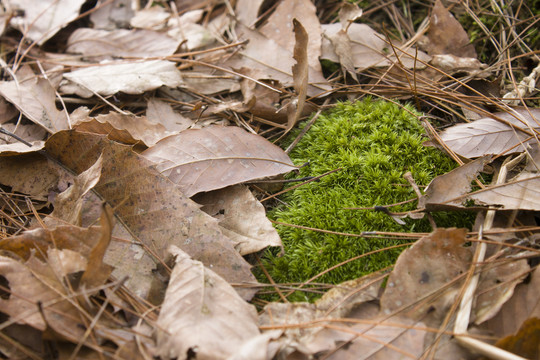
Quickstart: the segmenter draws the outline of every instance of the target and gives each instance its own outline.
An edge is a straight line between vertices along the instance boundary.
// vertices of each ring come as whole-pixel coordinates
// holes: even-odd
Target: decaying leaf
[[[461,206],[464,201],[462,196],[471,190],[471,183],[483,169],[486,164],[490,162],[491,156],[484,156],[459,167],[445,174],[435,177],[428,186],[424,194],[419,200],[418,207],[433,210],[438,207],[451,206]]]
[[[0,82],[0,93],[8,101],[17,107],[25,116],[51,133],[70,128],[66,112],[57,109],[55,103],[55,90],[48,80],[35,75],[29,67],[22,67],[16,75],[16,80]]]
[[[178,248],[174,246],[169,249],[176,257],[176,261],[158,320],[158,326],[157,345],[159,354],[166,359],[189,359],[194,355],[198,359],[225,359],[237,352],[243,344],[259,334],[255,307],[246,303],[229,284],[214,272],[198,261],[192,260],[188,255]]]
[[[45,0],[37,2],[30,0],[10,0],[10,5],[23,10],[24,16],[15,19],[11,21],[11,25],[17,27],[25,36],[41,45],[76,18],[79,14],[79,11],[85,0]]]
[[[202,210],[218,219],[223,233],[235,242],[235,247],[241,255],[245,255],[259,251],[269,246],[276,246],[283,247],[281,240],[277,232],[268,219],[262,204],[258,202],[249,189],[242,185],[238,185],[219,190],[203,193],[193,199],[198,203],[203,205]]]
[[[139,260],[145,253],[155,259],[165,259],[166,249],[169,245],[174,244],[182,248],[195,259],[201,261],[229,281],[237,283],[254,282],[254,278],[250,271],[250,265],[236,252],[231,241],[221,233],[216,220],[200,210],[198,205],[191,201],[172,183],[154,170],[150,162],[133,152],[130,147],[110,141],[104,136],[65,130],[56,134],[47,141],[46,150],[66,167],[78,174],[85,170],[101,156],[107,165],[102,171],[100,179],[94,190],[115,209],[115,214],[135,238],[136,243],[132,244],[128,243],[123,246],[137,249]],[[120,257],[119,261],[126,261]],[[151,273],[152,268],[146,270]],[[253,293],[250,289],[247,293]]]
[[[174,54],[181,42],[162,33],[149,30],[127,30],[121,29],[110,31],[86,28],[80,28],[73,32],[68,40],[67,51],[73,53],[79,53],[91,58],[130,57],[138,57],[142,58],[151,57],[160,57]]]
[[[213,190],[248,181],[285,173],[291,171],[296,168],[285,153],[279,148],[258,135],[251,134],[237,127],[212,126],[201,129],[190,129],[164,139],[141,154],[155,163],[158,170],[181,188],[185,195],[190,197],[199,192]]]
[[[293,57],[296,62],[292,68],[294,87],[296,94],[295,100],[290,104],[291,108],[288,112],[288,123],[287,128],[284,134],[288,133],[296,124],[300,118],[306,101],[309,71],[308,60],[308,34],[300,22],[295,18],[293,20],[295,39],[296,40],[293,53]]]
[[[467,33],[460,24],[449,11],[445,8],[440,0],[437,0],[434,5],[430,19],[430,26],[427,35],[429,40],[428,51],[429,55],[446,54],[451,54],[460,57],[476,58],[476,52],[468,37]]]
[[[473,254],[470,247],[464,247],[466,229],[446,229],[438,228],[433,233],[420,239],[410,248],[406,250],[400,255],[388,280],[386,288],[380,300],[382,313],[389,314],[404,309],[410,311],[413,318],[419,316],[424,320],[429,311],[429,317],[441,319],[445,317],[449,308],[458,295],[460,280],[452,286],[446,287],[467,271],[471,263]],[[417,303],[430,297],[433,301]]]
[[[98,65],[75,70],[69,73],[64,74],[65,78],[95,93],[102,95],[111,95],[121,92],[129,94],[141,94],[146,91],[155,89],[161,86],[176,87],[182,83],[181,75],[172,62],[160,60],[137,61],[114,63],[108,62]]]
[[[533,173],[528,173],[524,172],[508,183],[500,185],[493,185],[477,191],[468,195],[466,199],[473,199],[477,204],[490,205],[508,210],[512,209],[531,210],[540,210],[540,175]]]
[[[496,155],[501,154],[510,154],[524,151],[527,143],[537,142],[536,138],[532,137],[532,133],[539,130],[540,126],[540,109],[532,109],[518,108],[508,112],[501,112],[493,114],[493,118],[484,118],[468,123],[455,125],[447,129],[440,134],[441,139],[451,150],[460,155],[467,158],[473,158],[492,154]]]

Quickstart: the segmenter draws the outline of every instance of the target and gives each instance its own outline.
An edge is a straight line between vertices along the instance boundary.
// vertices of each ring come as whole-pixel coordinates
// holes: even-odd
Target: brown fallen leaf
[[[292,68],[293,79],[296,96],[294,100],[289,105],[290,107],[288,111],[288,124],[286,129],[282,136],[288,133],[297,123],[300,119],[306,101],[309,71],[308,58],[308,34],[300,22],[295,17],[293,20],[295,39],[295,44],[293,53],[293,57],[296,62]]]
[[[507,155],[524,151],[527,143],[532,143],[538,141],[533,137],[531,139],[531,133],[539,130],[540,113],[540,109],[533,109],[517,108],[507,112],[501,112],[493,114],[493,118],[484,118],[468,123],[455,125],[447,129],[439,135],[442,140],[451,150],[460,155],[467,158],[473,158],[491,154],[498,155],[503,153]]]
[[[55,91],[51,84],[48,80],[35,75],[33,71],[27,66],[23,66],[16,74],[17,79],[12,81],[4,81],[0,82],[0,93],[4,98],[11,103],[29,119],[51,133],[70,128],[68,118],[66,112],[58,110],[55,103],[56,96]]]
[[[202,193],[193,199],[204,207],[200,208],[210,215],[218,219],[222,232],[235,243],[235,247],[241,255],[245,255],[259,251],[269,246],[276,246],[283,247],[281,240],[276,230],[266,216],[265,210],[262,204],[257,200],[246,186],[241,185],[238,185],[214,191]]]
[[[445,174],[438,176],[432,180],[426,189],[424,195],[419,199],[418,208],[424,208],[428,210],[434,210],[444,208],[450,206],[462,206],[464,200],[462,195],[467,194],[471,189],[471,183],[483,169],[485,165],[491,161],[491,156],[484,156],[459,167]]]
[[[185,130],[194,125],[194,121],[185,117],[178,112],[174,111],[170,104],[164,101],[159,100],[155,98],[151,98],[148,102],[146,116],[149,122],[163,125],[167,131],[174,132],[179,132]]]
[[[278,147],[260,136],[249,133],[238,127],[211,126],[201,129],[190,129],[163,139],[154,146],[145,151],[141,155],[155,163],[158,170],[181,188],[188,198],[200,192],[213,190],[248,181],[281,174],[291,171],[296,168],[286,154]]]
[[[169,251],[176,257],[176,263],[173,269],[165,297],[158,320],[157,347],[159,355],[166,359],[188,359],[194,356],[198,359],[225,359],[237,352],[242,345],[259,334],[256,311],[254,306],[245,302],[230,285],[214,272],[198,261],[193,260],[179,248],[172,246]]]
[[[449,308],[458,294],[461,280],[449,287],[450,283],[466,272],[471,264],[473,253],[470,247],[465,247],[466,239],[466,229],[448,229],[438,228],[431,234],[422,238],[400,255],[388,280],[386,288],[380,300],[382,314],[390,314],[401,309],[407,309],[411,318],[421,318],[425,322],[427,317],[436,322],[445,317]],[[427,297],[431,301],[425,301]],[[416,305],[411,309],[411,305]]]
[[[109,139],[118,141],[127,144],[135,144],[141,142],[148,147],[152,146],[163,138],[171,134],[164,126],[158,123],[153,123],[143,116],[136,116],[132,114],[122,114],[115,112],[110,112],[107,114],[101,114],[95,117],[86,117],[74,122],[74,128],[83,131],[98,134],[107,134]]]
[[[63,74],[65,78],[75,83],[84,89],[102,95],[113,95],[119,92],[130,94],[142,94],[143,92],[155,89],[161,86],[176,87],[182,84],[182,78],[179,71],[172,62],[160,60],[148,60],[146,61],[140,61],[106,62],[102,64],[79,69]],[[84,92],[80,92],[80,96],[92,96]],[[64,88],[66,92],[68,88]]]
[[[451,54],[459,57],[476,58],[477,56],[473,44],[471,44],[467,33],[460,24],[454,17],[444,6],[440,0],[437,0],[433,7],[430,19],[430,24],[427,36],[429,42],[427,45],[427,51],[430,55],[447,54]]]
[[[484,189],[479,190],[470,194],[465,198],[474,200],[477,204],[494,206],[509,210],[540,210],[540,176],[536,173],[530,173],[524,172],[519,175],[507,183],[500,185],[489,186]]]
[[[72,33],[68,40],[66,52],[83,54],[87,58],[97,61],[105,58],[132,57],[138,57],[142,58],[153,57],[162,57],[174,54],[181,42],[160,32],[149,30],[133,30],[119,29],[111,31],[87,28],[79,28]]]
[[[110,141],[105,136],[71,131],[66,131],[55,134],[48,140],[46,146],[47,152],[70,170],[80,174],[102,155],[104,164],[100,180],[94,189],[103,199],[115,209],[115,214],[134,237],[135,244],[125,243],[125,248],[136,247],[140,258],[146,253],[154,259],[165,259],[166,248],[172,244],[179,246],[194,258],[204,263],[232,283],[252,283],[256,281],[250,270],[250,266],[235,250],[231,241],[221,233],[217,221],[200,210],[198,205],[193,202],[165,177],[156,172],[150,162],[132,151],[130,147]],[[245,291],[247,298],[254,292],[250,289]],[[125,261],[118,252],[119,262]],[[148,275],[151,275],[152,268],[148,268]],[[133,266],[137,266],[137,262],[129,262]]]

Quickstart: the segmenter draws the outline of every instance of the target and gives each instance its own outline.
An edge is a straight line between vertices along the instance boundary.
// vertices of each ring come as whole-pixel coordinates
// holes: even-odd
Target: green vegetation
[[[310,165],[301,169],[299,176],[316,176],[338,168],[342,170],[288,192],[282,199],[288,205],[279,207],[270,212],[269,216],[276,221],[339,232],[360,234],[364,231],[427,232],[431,231],[428,221],[405,219],[406,225],[400,225],[384,213],[371,210],[346,210],[345,207],[372,207],[378,205],[387,205],[415,198],[414,192],[403,176],[409,170],[418,184],[426,185],[437,175],[448,172],[455,167],[453,161],[437,149],[424,147],[423,129],[411,106],[401,107],[390,102],[368,99],[355,103],[340,103],[330,112],[321,116],[290,155],[296,165],[310,161]],[[284,226],[277,226],[285,247],[285,255],[281,257],[269,250],[262,261],[274,280],[279,283],[302,282],[335,265],[360,254],[398,244],[400,240],[350,237],[327,234]],[[393,264],[401,250],[391,249],[355,261],[330,272],[317,280],[334,284],[370,273]],[[472,217],[467,214],[437,214],[435,218],[438,226],[470,226]],[[395,212],[414,209],[417,203],[412,203],[390,209]],[[297,292],[292,300],[307,300],[304,294]],[[265,276],[259,273],[259,279],[264,282]]]

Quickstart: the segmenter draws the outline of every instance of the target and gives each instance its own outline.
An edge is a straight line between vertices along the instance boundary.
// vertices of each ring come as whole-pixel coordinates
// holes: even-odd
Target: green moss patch
[[[414,198],[414,191],[402,175],[410,171],[418,185],[426,185],[436,176],[447,172],[455,167],[454,162],[437,149],[424,147],[424,130],[414,114],[419,114],[410,106],[401,107],[390,102],[367,99],[356,103],[340,103],[328,113],[321,115],[314,126],[306,134],[290,155],[294,162],[298,165],[309,161],[310,165],[301,169],[299,176],[316,176],[338,168],[342,170],[288,192],[281,199],[288,204],[279,207],[269,213],[269,217],[277,221],[339,232],[359,234],[366,231],[389,231],[398,232],[431,231],[428,220],[405,220],[407,225],[400,225],[387,215],[371,210],[346,210],[345,207],[368,207],[391,204]],[[322,233],[284,226],[277,226],[285,248],[285,255],[281,257],[271,250],[265,253],[263,263],[277,283],[302,282],[339,263],[361,254],[399,244],[400,240],[350,237]],[[384,251],[352,262],[330,272],[317,280],[335,284],[362,276],[393,264],[401,250],[394,249]],[[471,216],[460,214],[444,214],[435,218],[439,226],[463,226],[471,223]],[[416,203],[412,203],[390,209],[395,212],[415,209]],[[298,294],[295,300],[306,300],[303,295]],[[259,273],[261,282],[266,278]]]

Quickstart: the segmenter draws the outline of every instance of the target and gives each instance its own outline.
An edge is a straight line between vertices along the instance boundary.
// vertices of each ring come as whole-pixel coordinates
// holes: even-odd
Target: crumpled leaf
[[[473,253],[470,247],[465,247],[465,241],[466,229],[449,229],[437,228],[434,232],[422,238],[400,255],[388,280],[386,288],[380,300],[382,314],[389,314],[412,305],[428,296],[434,297],[429,301],[423,302],[413,308],[410,315],[414,318],[421,318],[424,322],[428,316],[433,319],[442,319],[458,294],[461,281],[448,288],[444,288],[454,279],[468,270],[473,257]]]
[[[524,172],[509,182],[501,185],[494,185],[467,195],[467,199],[472,199],[478,204],[495,206],[508,210],[512,209],[521,210],[540,210],[540,175],[533,173]]]
[[[103,95],[111,95],[121,92],[129,94],[141,94],[147,91],[155,89],[161,86],[176,87],[182,84],[181,74],[173,62],[158,60],[151,60],[147,61],[114,63],[108,62],[100,65],[83,68],[64,74],[65,78],[93,92]]]
[[[424,208],[430,210],[434,210],[439,207],[452,206],[462,206],[465,200],[462,196],[471,190],[471,183],[483,169],[485,165],[491,161],[491,156],[484,156],[461,166],[445,174],[437,176],[432,180],[426,189],[424,195],[419,199],[418,208]]]
[[[510,154],[524,151],[526,144],[538,141],[534,137],[530,139],[532,130],[537,131],[540,129],[540,109],[532,109],[518,108],[508,112],[501,112],[493,114],[494,119],[488,117],[468,123],[455,125],[447,129],[440,134],[440,138],[451,150],[460,155],[467,158],[473,158],[491,154],[497,155],[503,153],[507,155]]]
[[[150,30],[130,30],[120,29],[111,31],[87,28],[79,28],[72,33],[68,40],[67,48],[67,52],[84,54],[84,56],[93,58],[98,57],[139,57],[143,58],[150,57],[159,57],[173,55],[181,42],[162,33]]]
[[[10,24],[20,30],[25,36],[41,45],[53,36],[64,27],[77,18],[80,9],[85,0],[42,0],[38,1],[28,0],[9,0],[11,6],[24,10],[24,16],[12,19]]]
[[[445,54],[451,54],[460,57],[473,58],[477,57],[474,46],[470,42],[468,35],[459,22],[454,17],[444,6],[440,0],[437,0],[434,5],[430,19],[430,24],[427,36],[429,43],[427,46],[427,50],[430,55]]]
[[[107,134],[109,139],[118,141],[127,144],[135,144],[141,142],[149,147],[155,145],[158,141],[172,133],[159,123],[153,123],[143,116],[138,116],[131,114],[122,114],[115,112],[111,112],[107,114],[101,114],[95,117],[83,117],[74,122],[74,128],[78,130],[99,134]]]
[[[181,188],[186,196],[190,197],[199,192],[213,190],[248,181],[265,177],[273,176],[291,171],[296,168],[285,152],[262,137],[247,132],[238,127],[211,126],[201,129],[189,129],[161,140],[154,146],[143,152],[142,155],[155,163],[158,170]]]
[[[30,68],[25,66],[16,73],[17,81],[4,81],[0,82],[0,94],[3,96],[33,122],[41,126],[51,133],[53,133],[70,127],[66,113],[57,109],[55,102],[56,97],[54,89],[49,81],[38,76],[36,76]]]
[[[283,247],[281,240],[276,230],[268,219],[263,205],[257,200],[246,186],[238,185],[214,191],[202,193],[194,199],[196,202],[203,205],[202,210],[219,220],[219,224],[223,233],[235,242],[235,247],[241,255],[245,255],[259,251],[269,246],[276,246]]]
[[[351,55],[354,62],[354,66],[357,70],[361,70],[372,67],[383,67],[388,66],[397,61],[390,45],[385,40],[385,36],[378,33],[366,24],[351,23],[346,33],[350,41]],[[336,34],[343,30],[343,24],[335,23],[322,25],[322,29],[324,34],[322,42],[322,51],[321,58],[335,62],[339,62],[340,58],[336,53],[334,46],[329,39],[335,38]],[[394,44],[395,50],[400,58],[399,60],[405,68],[411,68],[415,66],[418,70],[424,67],[421,63],[430,61],[431,57],[421,51],[416,52],[415,49],[401,49],[400,44]],[[339,42],[337,43],[342,49],[345,46]],[[339,41],[345,41],[346,37],[341,37]]]
[[[8,280],[10,294],[8,298],[0,297],[0,310],[14,319],[21,324],[26,324],[43,331],[48,326],[65,338],[75,342],[83,336],[85,330],[71,319],[79,317],[78,310],[66,299],[67,293],[65,285],[61,283],[51,264],[47,264],[31,256],[24,264],[8,257],[0,256],[0,275]],[[42,304],[44,319],[38,309],[38,301]],[[61,267],[55,270],[62,271]]]
[[[170,278],[169,284],[157,323],[158,328],[157,345],[159,355],[167,359],[188,359],[194,356],[198,359],[226,359],[237,351],[245,343],[259,334],[256,311],[253,305],[246,303],[229,284],[214,272],[198,261],[193,260],[179,248],[172,246],[169,251],[176,256],[176,262]]]
[[[70,170],[78,174],[85,170],[97,160],[102,153],[104,164],[99,183],[93,188],[115,210],[115,214],[134,237],[137,243],[124,245],[137,248],[141,258],[146,252],[154,258],[165,259],[165,251],[169,245],[176,244],[193,257],[209,266],[228,281],[236,283],[256,282],[250,271],[250,266],[235,250],[230,240],[221,233],[216,220],[200,210],[198,205],[191,201],[175,186],[167,179],[155,171],[151,163],[131,150],[129,146],[122,145],[109,140],[104,136],[65,130],[54,135],[47,141],[46,148],[47,152]],[[254,292],[246,290],[246,297]],[[119,258],[122,263],[126,259]]]

